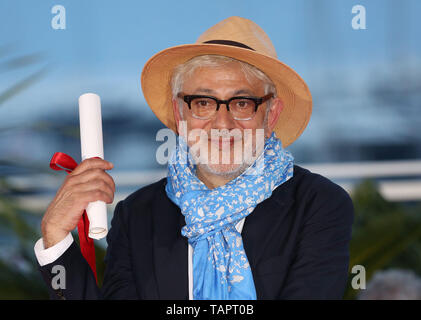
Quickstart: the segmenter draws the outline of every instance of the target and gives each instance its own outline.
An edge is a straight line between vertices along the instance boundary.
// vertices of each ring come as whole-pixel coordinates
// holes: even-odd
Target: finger
[[[89,203],[97,201],[102,201],[109,204],[113,202],[113,198],[108,194],[103,191],[98,189],[93,190],[81,192],[77,192],[74,194],[74,198],[81,202],[84,208],[86,208]]]
[[[112,188],[103,180],[99,179],[95,179],[87,182],[72,186],[70,192],[74,194],[76,193],[85,192],[89,192],[95,190],[100,190],[108,195],[113,201],[114,197],[114,192]]]
[[[99,168],[105,170],[109,170],[113,168],[113,164],[110,162],[102,159],[94,158],[88,158],[90,159],[86,159],[79,164],[70,174],[71,175],[79,174],[89,169]]]
[[[112,189],[115,192],[116,187],[113,178],[107,173],[102,169],[97,168],[95,169],[90,169],[83,172],[75,175],[69,176],[68,181],[68,185],[71,186],[78,184],[85,183],[89,181],[97,179],[101,179],[105,181]]]

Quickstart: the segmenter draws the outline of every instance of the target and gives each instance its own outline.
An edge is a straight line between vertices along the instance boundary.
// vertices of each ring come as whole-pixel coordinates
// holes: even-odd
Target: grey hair
[[[199,67],[220,67],[230,63],[234,62],[239,64],[247,80],[250,82],[254,79],[262,80],[264,87],[264,94],[274,93],[273,94],[275,98],[277,93],[274,83],[268,76],[260,70],[254,66],[245,62],[229,57],[218,55],[202,55],[193,58],[175,68],[171,81],[172,94],[173,98],[179,101],[179,109],[182,113],[181,101],[177,96],[179,92],[181,92],[185,79],[192,75],[195,70]],[[267,113],[268,113],[270,104],[268,103]]]
[[[414,272],[406,270],[396,269],[391,269],[384,271],[376,272],[367,287],[367,289],[361,291],[358,297],[359,300],[421,300],[421,280]]]

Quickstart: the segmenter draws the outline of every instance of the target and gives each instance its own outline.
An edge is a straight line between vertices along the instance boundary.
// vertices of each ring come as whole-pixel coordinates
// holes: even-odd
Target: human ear
[[[273,98],[270,108],[268,116],[268,121],[267,125],[268,129],[268,138],[269,138],[277,122],[281,112],[283,110],[284,106],[282,100],[279,98]]]
[[[173,109],[174,119],[176,123],[177,133],[179,133],[180,129],[179,127],[180,123],[179,123],[182,119],[179,108],[178,104],[177,99],[172,99],[172,105]]]

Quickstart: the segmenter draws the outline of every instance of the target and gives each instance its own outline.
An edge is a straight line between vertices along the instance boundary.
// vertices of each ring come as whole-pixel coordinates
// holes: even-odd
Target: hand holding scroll
[[[67,176],[49,206],[42,220],[41,227],[45,248],[51,247],[66,237],[68,233],[75,229],[85,209],[89,203],[100,200],[109,204],[113,202],[115,191],[115,184],[113,178],[105,171],[113,169],[113,164],[105,160],[99,159],[91,158],[83,161]]]

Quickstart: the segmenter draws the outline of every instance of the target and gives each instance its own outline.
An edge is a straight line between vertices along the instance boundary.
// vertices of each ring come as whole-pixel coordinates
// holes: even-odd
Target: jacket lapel
[[[254,270],[261,259],[265,252],[262,248],[268,249],[273,247],[273,237],[279,230],[283,230],[282,225],[285,221],[288,212],[294,202],[294,198],[290,186],[291,181],[288,181],[283,184],[274,190],[272,196],[259,204],[250,215],[246,217],[242,233],[243,245],[252,270]]]
[[[164,187],[154,202],[153,216],[155,229],[153,241],[154,261],[156,273],[156,278],[158,286],[159,299],[180,300],[188,299],[188,243],[186,238],[181,235],[181,229],[185,224],[184,218],[179,209],[166,195]]]

